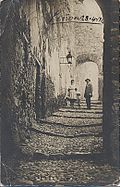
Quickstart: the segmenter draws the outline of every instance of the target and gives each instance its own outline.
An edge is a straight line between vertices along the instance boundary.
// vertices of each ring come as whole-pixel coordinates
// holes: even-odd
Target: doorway
[[[98,100],[99,96],[98,89],[99,91],[98,84],[98,78],[99,74],[98,69],[98,65],[95,63],[91,61],[86,62],[81,64],[78,64],[76,68],[75,78],[76,86],[78,89],[81,95],[81,99],[84,100],[84,94],[86,84],[85,81],[88,77],[90,79],[93,87],[93,95],[92,100]]]

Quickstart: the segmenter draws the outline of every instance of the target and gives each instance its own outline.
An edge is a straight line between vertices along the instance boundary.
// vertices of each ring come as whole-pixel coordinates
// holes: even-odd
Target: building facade
[[[49,3],[45,0],[44,6],[47,12],[47,16],[45,16],[45,23],[43,23],[42,6],[41,2],[37,2],[29,1],[29,4],[26,0],[26,8],[27,16],[30,21],[31,29],[31,42],[33,50],[37,50],[38,56],[42,57],[41,53],[43,46],[41,38],[44,38],[45,56],[46,76],[50,76],[53,83],[55,87],[55,96],[66,93],[66,91],[70,85],[70,80],[74,78],[76,86],[81,93],[82,100],[83,98],[84,100],[85,80],[86,78],[90,78],[93,84],[93,91],[94,89],[93,99],[97,100],[102,99],[103,65],[103,49],[104,35],[103,31],[104,27],[104,22],[102,12],[100,8],[95,0],[87,1],[86,0],[82,2],[78,1],[70,1],[65,8],[61,7],[66,5],[64,1],[62,5],[58,3]],[[67,62],[66,57],[69,51],[71,51],[72,57],[72,65],[68,65]],[[43,25],[45,27],[42,32]]]

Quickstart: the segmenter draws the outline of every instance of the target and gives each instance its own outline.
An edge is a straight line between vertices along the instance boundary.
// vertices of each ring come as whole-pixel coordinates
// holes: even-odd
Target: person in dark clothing
[[[84,80],[86,81],[86,86],[84,96],[86,99],[87,109],[91,109],[91,100],[93,89],[91,82],[90,84],[91,80],[89,79]]]

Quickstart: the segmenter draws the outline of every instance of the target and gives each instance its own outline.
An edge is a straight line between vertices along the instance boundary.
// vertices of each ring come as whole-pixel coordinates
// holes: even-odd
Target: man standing
[[[86,99],[87,109],[91,109],[91,100],[93,89],[91,82],[90,84],[91,80],[89,79],[84,80],[86,81],[86,86],[84,96]]]

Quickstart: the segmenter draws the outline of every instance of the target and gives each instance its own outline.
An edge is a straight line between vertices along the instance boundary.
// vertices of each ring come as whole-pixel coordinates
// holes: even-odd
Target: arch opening
[[[78,87],[81,94],[81,99],[84,100],[85,87],[86,85],[85,81],[87,78],[91,80],[91,83],[93,87],[93,95],[92,100],[98,100],[99,98],[98,82],[99,71],[98,70],[98,65],[96,63],[92,62],[84,62],[86,63],[79,64],[76,69],[75,79],[76,85],[76,87]]]

